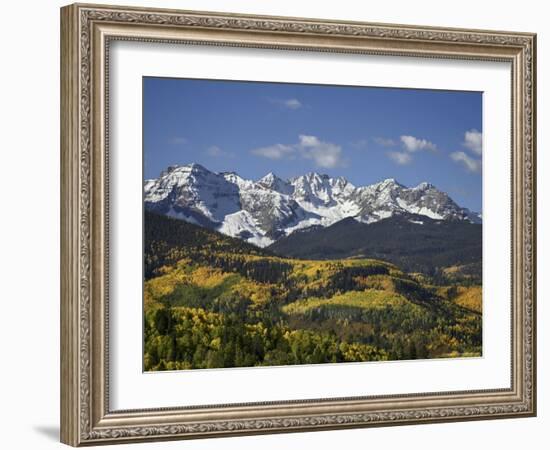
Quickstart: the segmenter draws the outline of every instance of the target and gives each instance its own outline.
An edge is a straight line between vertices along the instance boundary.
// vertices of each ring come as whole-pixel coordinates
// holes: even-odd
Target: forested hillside
[[[457,268],[450,268],[439,277],[437,285],[427,274],[406,273],[399,267],[388,262],[364,258],[321,260],[282,257],[239,240],[181,221],[149,213],[145,213],[144,364],[146,370],[161,370],[393,360],[481,355],[481,289],[473,284],[457,281]]]
[[[482,258],[482,225],[456,220],[441,221],[414,215],[397,215],[371,224],[360,223],[349,217],[329,227],[312,229],[295,232],[277,241],[268,248],[279,255],[297,258],[331,259],[344,258],[374,258],[392,262],[404,270],[411,272],[420,272],[433,276],[438,275],[442,276],[445,268],[455,267],[454,274],[455,278],[461,275],[463,280],[470,279],[476,284],[481,284]]]

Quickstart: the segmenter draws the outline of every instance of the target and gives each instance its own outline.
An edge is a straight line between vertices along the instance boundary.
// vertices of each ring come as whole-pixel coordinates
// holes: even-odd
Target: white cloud
[[[450,158],[454,161],[458,163],[463,164],[466,169],[471,172],[479,172],[481,169],[481,160],[473,158],[468,155],[465,152],[459,151],[458,152],[454,152],[450,154]]]
[[[466,170],[473,173],[480,172],[482,167],[482,160],[476,156],[481,156],[482,152],[482,133],[475,129],[472,129],[464,133],[464,140],[462,145],[476,155],[473,157],[463,151],[458,151],[454,152],[449,155],[452,160],[457,163],[463,165]]]
[[[316,136],[303,135],[299,135],[299,147],[302,157],[313,160],[318,167],[325,168],[343,167],[345,163],[342,159],[342,149],[339,145],[328,142],[321,141]]]
[[[288,145],[280,143],[251,150],[252,154],[274,160],[287,159],[294,159],[297,157],[312,160],[317,167],[324,168],[332,168],[345,166],[346,162],[343,158],[342,147],[336,144],[320,140],[318,137],[310,135],[299,135],[299,139],[297,143]]]
[[[402,135],[400,139],[405,149],[410,152],[416,152],[422,150],[429,150],[434,151],[438,149],[435,144],[425,139],[420,139],[413,136],[407,135]]]
[[[413,153],[424,150],[436,151],[437,147],[435,144],[425,139],[416,138],[416,137],[408,135],[401,135],[400,140],[404,151],[391,151],[386,153],[391,160],[400,165],[405,165],[410,164],[413,160],[412,152]],[[377,144],[386,147],[396,146],[397,144],[396,140],[379,137],[374,139]]]
[[[270,159],[277,160],[287,157],[293,157],[296,149],[292,146],[281,144],[276,144],[271,146],[258,148],[251,150],[252,154]]]
[[[375,139],[374,137],[374,142],[379,145],[385,147],[392,147],[396,145],[397,144],[394,140],[390,138],[376,137]]]
[[[299,109],[304,106],[303,105],[298,99],[294,98],[291,98],[287,99],[268,99],[271,103],[276,104],[288,109],[295,110]]]
[[[225,151],[218,146],[214,145],[209,147],[208,147],[205,152],[208,156],[213,157],[233,157],[235,153]]]
[[[293,98],[292,99],[288,99],[283,101],[284,106],[285,106],[290,109],[298,109],[302,107],[302,103],[297,99]]]
[[[400,165],[406,165],[411,163],[412,161],[412,157],[410,154],[406,152],[391,151],[387,153],[388,157],[394,161],[396,163]]]
[[[475,129],[473,129],[465,132],[463,146],[469,149],[477,155],[482,155],[482,133]]]
[[[316,136],[304,135],[299,135],[299,145],[303,147],[314,147],[318,146],[322,143],[321,142]]]

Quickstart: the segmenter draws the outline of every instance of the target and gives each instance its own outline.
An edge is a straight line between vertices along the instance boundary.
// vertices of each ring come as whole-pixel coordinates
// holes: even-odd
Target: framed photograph
[[[61,160],[62,164],[61,441],[74,446],[130,442],[530,416],[536,415],[535,282],[536,271],[535,146],[536,35],[529,33],[457,29],[75,4],[61,9]]]

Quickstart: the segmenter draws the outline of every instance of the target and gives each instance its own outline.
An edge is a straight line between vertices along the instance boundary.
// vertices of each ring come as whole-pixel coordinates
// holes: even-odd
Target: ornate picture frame
[[[233,14],[75,4],[61,8],[61,438],[62,442],[74,446],[160,440],[318,430],[536,416],[536,96],[536,35],[529,33],[441,28]],[[109,281],[109,152],[108,69],[110,44],[118,40],[229,47],[452,59],[468,61],[503,61],[511,64],[512,198],[511,384],[509,388],[446,392],[410,393],[399,395],[285,401],[118,411],[109,407]]]

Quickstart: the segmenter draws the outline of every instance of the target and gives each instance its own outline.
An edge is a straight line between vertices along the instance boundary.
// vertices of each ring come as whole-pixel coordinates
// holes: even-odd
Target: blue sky
[[[480,212],[482,207],[481,154],[482,112],[482,93],[472,92],[312,85],[159,78],[146,77],[143,81],[144,178],[155,178],[169,165],[197,162],[214,171],[235,171],[245,178],[258,179],[271,171],[285,179],[312,171],[345,177],[357,186],[370,184],[393,177],[403,185],[414,186],[426,180],[447,193],[460,205]]]

